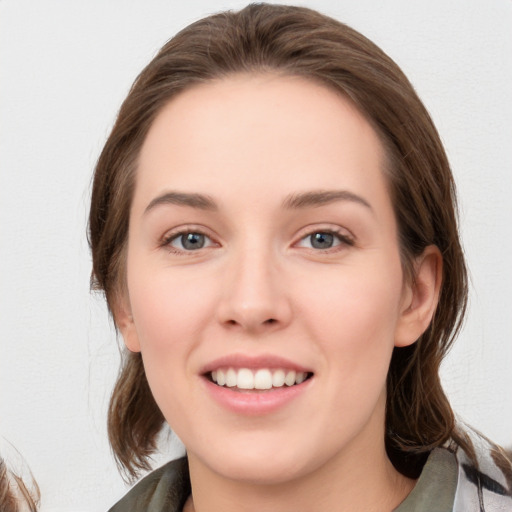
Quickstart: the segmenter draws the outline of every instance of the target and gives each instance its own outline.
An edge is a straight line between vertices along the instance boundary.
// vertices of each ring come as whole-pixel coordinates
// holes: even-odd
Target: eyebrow
[[[215,202],[210,196],[196,193],[172,192],[167,192],[153,199],[145,209],[144,214],[146,214],[155,208],[160,205],[167,205],[169,204],[194,208],[203,210],[214,211],[218,210],[217,204]]]
[[[356,194],[346,190],[319,190],[292,194],[285,199],[282,204],[284,209],[301,209],[311,207],[319,207],[333,202],[342,201],[348,201],[360,204],[373,211],[371,205],[362,197]],[[183,206],[210,211],[218,211],[218,207],[215,201],[210,196],[197,193],[174,192],[170,191],[156,197],[149,203],[144,212],[146,214],[155,208],[160,205],[174,205]]]
[[[283,203],[283,207],[287,209],[299,209],[311,207],[319,207],[333,202],[344,201],[354,202],[364,206],[373,211],[372,207],[368,201],[362,197],[352,192],[345,190],[320,190],[316,191],[311,191],[300,193],[290,195]]]

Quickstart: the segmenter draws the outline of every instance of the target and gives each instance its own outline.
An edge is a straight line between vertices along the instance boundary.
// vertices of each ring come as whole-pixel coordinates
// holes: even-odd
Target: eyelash
[[[202,230],[191,227],[192,228],[184,228],[164,236],[159,246],[166,248],[170,253],[178,255],[188,254],[198,252],[202,249],[206,249],[216,244],[209,235]],[[197,249],[193,250],[193,249],[188,250],[184,248],[182,249],[177,248],[172,245],[172,242],[181,238],[186,235],[197,235],[205,237],[209,242],[208,247],[201,247]]]
[[[315,229],[304,234],[295,245],[297,245],[304,241],[309,240],[315,235],[321,234],[322,235],[329,235],[334,237],[339,242],[331,247],[326,248],[322,248],[308,247],[308,249],[316,253],[321,253],[336,252],[344,247],[351,247],[355,245],[355,241],[354,238],[347,234],[335,229]]]
[[[202,249],[208,249],[216,244],[209,235],[202,230],[191,227],[182,229],[169,234],[162,239],[160,246],[166,248],[171,254],[182,255],[198,252]],[[337,239],[337,243],[331,247],[326,248],[304,247],[314,253],[325,253],[338,251],[340,246],[351,247],[355,245],[355,240],[350,236],[335,229],[317,229],[308,232],[303,236],[297,242],[292,245],[296,246],[300,246],[299,244],[307,239],[311,240],[311,237],[319,234],[332,236]],[[186,235],[197,235],[205,237],[209,242],[207,246],[196,249],[182,249],[174,247],[171,243]]]

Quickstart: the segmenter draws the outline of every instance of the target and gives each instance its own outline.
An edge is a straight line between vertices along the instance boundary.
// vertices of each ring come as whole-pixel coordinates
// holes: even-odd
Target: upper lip
[[[279,356],[268,354],[254,356],[250,356],[242,354],[232,354],[220,357],[202,366],[200,370],[200,374],[206,374],[211,372],[220,368],[238,368],[259,369],[261,368],[294,370],[298,372],[312,373],[311,369],[285,358]]]

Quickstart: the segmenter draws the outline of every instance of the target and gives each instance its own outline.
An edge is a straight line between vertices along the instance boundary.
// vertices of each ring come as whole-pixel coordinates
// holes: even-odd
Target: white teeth
[[[303,372],[297,372],[296,376],[295,383],[298,384],[302,383],[305,379],[306,378],[306,374]]]
[[[226,381],[226,377],[224,371],[220,370],[217,370],[217,383],[220,387],[221,386],[225,385]]]
[[[269,369],[260,369],[255,373],[254,378],[254,385],[255,389],[272,389],[272,375]]]
[[[237,374],[234,369],[230,368],[229,368],[226,374],[226,386],[229,387],[235,387],[237,384]]]
[[[226,386],[231,388],[236,387],[240,389],[249,390],[255,389],[262,390],[267,390],[273,388],[279,388],[285,386],[292,386],[296,384],[301,384],[307,377],[307,373],[290,370],[287,371],[282,369],[271,370],[266,368],[259,369],[254,371],[246,368],[241,368],[237,370],[233,368],[219,369],[211,372],[211,379],[220,386]]]
[[[248,369],[243,368],[238,370],[237,379],[237,387],[241,389],[254,389],[254,375],[252,371]]]
[[[285,383],[287,386],[291,386],[295,383],[296,373],[295,371],[291,370],[286,373],[285,379]]]
[[[283,370],[279,369],[274,372],[272,376],[272,383],[273,387],[281,387],[284,385],[285,381],[285,373]]]

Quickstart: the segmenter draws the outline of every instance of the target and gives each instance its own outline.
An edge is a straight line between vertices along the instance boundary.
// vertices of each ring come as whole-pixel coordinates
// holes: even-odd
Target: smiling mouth
[[[293,370],[281,369],[273,369],[263,368],[257,369],[241,368],[237,369],[231,368],[222,368],[207,373],[206,377],[218,386],[232,388],[234,391],[269,390],[298,385],[311,378],[313,374],[309,372],[302,372]]]

